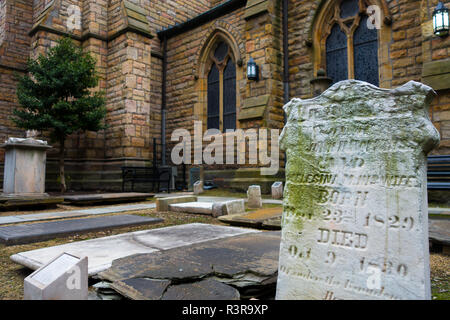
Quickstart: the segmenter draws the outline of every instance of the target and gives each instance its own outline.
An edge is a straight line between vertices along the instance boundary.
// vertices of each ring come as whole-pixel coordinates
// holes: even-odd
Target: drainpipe
[[[283,67],[283,76],[284,98],[284,102],[286,105],[289,101],[289,62],[288,39],[288,0],[283,0],[282,14],[283,16],[282,26],[283,30],[283,56],[284,60]],[[284,120],[284,125],[286,125],[287,121],[286,113],[283,112]],[[287,154],[285,151],[284,153],[285,167],[286,165],[287,158]]]
[[[288,40],[288,0],[284,0],[283,3],[282,13],[283,17],[283,50],[284,62],[283,75],[284,97],[284,103],[289,103],[289,63]],[[285,124],[286,122],[286,115],[285,117]]]
[[[166,165],[166,90],[167,68],[167,39],[165,36],[162,41],[163,41],[163,48],[162,71],[162,93],[161,116],[161,142],[162,148],[161,161],[161,165],[164,166]]]

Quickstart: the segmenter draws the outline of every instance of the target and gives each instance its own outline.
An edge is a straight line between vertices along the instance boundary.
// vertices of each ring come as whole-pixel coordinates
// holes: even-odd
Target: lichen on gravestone
[[[318,97],[308,100],[294,99],[284,107],[287,117],[287,123],[280,137],[280,145],[287,155],[285,192],[283,202],[282,233],[277,290],[277,299],[430,299],[427,201],[426,184],[426,154],[439,144],[439,134],[429,119],[428,107],[435,94],[431,88],[413,81],[393,90],[381,89],[361,81],[349,80],[337,83]]]

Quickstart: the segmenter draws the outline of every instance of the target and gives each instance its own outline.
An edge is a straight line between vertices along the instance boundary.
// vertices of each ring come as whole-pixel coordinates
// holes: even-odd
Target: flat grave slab
[[[237,235],[260,232],[256,230],[195,223],[149,230],[139,231],[94,239],[70,243],[18,253],[11,256],[13,261],[29,268],[35,270],[44,265],[60,254],[64,252],[78,256],[88,256],[88,267],[90,276],[94,275],[110,267],[113,260],[136,254],[148,253],[180,247],[211,240],[229,238]]]
[[[446,219],[429,219],[429,239],[432,243],[433,242],[447,246],[450,246],[450,220]]]
[[[7,210],[12,210],[20,208],[35,207],[50,207],[63,202],[64,198],[60,197],[42,196],[31,197],[29,196],[25,197],[17,196],[14,197],[10,196],[0,196],[0,210],[4,211]]]
[[[111,288],[116,288],[119,293],[131,299],[191,299],[228,298],[233,294],[231,288],[238,288],[241,298],[258,297],[267,293],[267,287],[274,295],[278,268],[278,261],[281,232],[258,232],[217,240],[204,242],[181,248],[175,248],[170,250],[130,256],[112,261],[112,267],[98,274],[98,278],[113,282]],[[144,279],[151,280],[146,282],[131,279]],[[191,290],[198,293],[194,295],[187,294]],[[165,294],[161,293],[161,286],[164,286]],[[184,287],[185,282],[189,282],[189,287]],[[209,281],[204,288],[204,281]],[[161,283],[155,281],[171,281]]]
[[[431,214],[446,215],[450,216],[450,208],[428,208],[428,213]]]
[[[106,203],[134,202],[139,201],[144,201],[155,196],[151,193],[140,193],[130,192],[128,193],[118,193],[96,194],[76,195],[68,196],[64,196],[64,201],[69,203],[73,205],[88,205]]]
[[[211,202],[189,202],[187,203],[169,204],[169,209],[170,211],[186,213],[199,214],[211,215],[213,210],[213,203]]]
[[[261,209],[254,211],[241,214],[225,215],[218,218],[221,221],[228,224],[236,226],[243,226],[255,228],[263,228],[263,224],[267,221],[273,219],[281,217],[283,211],[283,207],[278,207],[274,208]],[[273,229],[271,226],[269,229]]]
[[[163,221],[163,219],[155,218],[151,218],[132,215],[119,215],[115,216],[110,216],[94,218],[69,220],[20,225],[0,227],[0,242],[9,245],[13,245],[29,243],[47,240],[57,237],[102,230],[117,228],[122,227],[142,225],[158,223]]]
[[[0,225],[22,223],[27,222],[40,221],[62,219],[73,218],[94,215],[99,215],[123,212],[130,211],[137,211],[151,209],[157,206],[153,203],[142,203],[140,204],[123,205],[117,206],[113,206],[98,208],[78,210],[62,211],[56,211],[46,212],[31,214],[22,215],[6,216],[0,216]]]

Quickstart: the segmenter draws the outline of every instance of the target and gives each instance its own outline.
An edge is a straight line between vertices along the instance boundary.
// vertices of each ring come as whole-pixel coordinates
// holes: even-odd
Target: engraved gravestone
[[[282,199],[283,195],[283,183],[281,182],[276,182],[272,184],[271,188],[272,194],[272,198],[275,199]]]
[[[248,187],[247,194],[247,202],[248,208],[261,208],[262,206],[262,202],[261,189],[259,185],[251,185]]]
[[[286,178],[278,279],[276,299],[430,299],[430,283],[426,175],[426,154],[439,143],[439,134],[428,118],[428,106],[435,94],[431,88],[413,81],[393,90],[380,89],[367,83],[354,80],[338,82],[318,97],[310,100],[294,99],[284,107],[287,117],[287,123],[280,138],[282,148],[287,154]]]
[[[193,186],[193,189],[194,195],[198,195],[202,193],[203,193],[204,189],[203,188],[203,181],[196,181]]]

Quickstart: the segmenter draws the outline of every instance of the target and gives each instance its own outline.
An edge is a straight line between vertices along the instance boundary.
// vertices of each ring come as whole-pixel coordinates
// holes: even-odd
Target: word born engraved
[[[346,205],[350,205],[356,207],[360,207],[363,208],[364,206],[365,208],[369,193],[368,191],[343,191],[322,189],[318,190],[317,197],[317,203],[319,204]]]
[[[337,230],[322,228],[318,228],[319,236],[316,243],[323,244],[329,244],[340,247],[345,247],[363,250],[366,249],[368,241],[368,235],[363,233],[354,232],[342,230]]]

